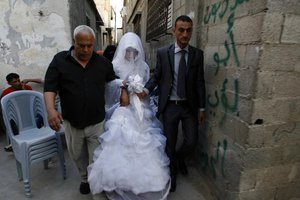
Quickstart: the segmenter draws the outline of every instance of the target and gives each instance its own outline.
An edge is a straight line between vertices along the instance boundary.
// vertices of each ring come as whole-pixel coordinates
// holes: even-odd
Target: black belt
[[[168,102],[172,104],[179,105],[183,105],[187,104],[188,101],[186,100],[169,100]]]

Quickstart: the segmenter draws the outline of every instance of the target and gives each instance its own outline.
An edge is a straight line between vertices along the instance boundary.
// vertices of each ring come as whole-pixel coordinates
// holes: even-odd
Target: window
[[[171,19],[172,13],[172,0],[148,0],[148,9],[147,24],[146,39],[147,41],[154,40],[160,36],[164,35],[167,33],[167,29],[172,26],[172,17]]]
[[[91,21],[89,16],[86,14],[86,25],[89,26],[91,25]]]
[[[137,14],[134,19],[133,22],[134,28],[134,32],[139,36],[141,36],[141,23],[140,25],[141,21],[141,14]]]

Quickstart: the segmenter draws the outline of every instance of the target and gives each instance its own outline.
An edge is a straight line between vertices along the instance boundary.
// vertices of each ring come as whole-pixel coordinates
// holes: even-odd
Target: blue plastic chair
[[[31,196],[30,179],[30,164],[37,162],[44,161],[44,168],[48,168],[48,162],[51,157],[58,155],[61,164],[63,179],[66,179],[66,169],[63,149],[60,138],[59,139],[61,133],[57,133],[48,126],[47,114],[42,93],[28,90],[22,90],[13,92],[5,96],[1,99],[1,103],[4,121],[6,128],[6,132],[8,135],[12,145],[14,156],[15,156],[19,180],[23,180],[26,198]]]

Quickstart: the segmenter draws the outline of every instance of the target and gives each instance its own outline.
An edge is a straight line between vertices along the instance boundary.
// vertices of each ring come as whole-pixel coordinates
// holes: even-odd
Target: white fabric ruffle
[[[100,140],[101,146],[96,149],[94,153],[94,163],[88,167],[88,179],[92,193],[95,194],[106,190],[108,198],[113,199],[145,199],[154,200],[165,199],[169,191],[170,182],[169,169],[169,160],[165,152],[165,147],[166,139],[162,133],[162,125],[155,116],[149,104],[149,100],[140,101],[135,93],[142,89],[141,78],[137,75],[128,77],[128,89],[130,96],[130,105],[126,107],[121,107],[117,106],[112,112],[105,124],[105,132],[101,135]],[[112,105],[111,109],[116,106]]]

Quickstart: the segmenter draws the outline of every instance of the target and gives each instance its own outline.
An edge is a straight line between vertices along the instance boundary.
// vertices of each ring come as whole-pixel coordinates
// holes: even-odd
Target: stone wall
[[[298,87],[300,80],[300,43],[300,1],[258,0],[210,0],[205,0],[202,5],[203,13],[202,24],[199,28],[200,38],[199,44],[205,51],[205,68],[207,88],[207,124],[205,133],[208,143],[201,147],[206,147],[197,159],[210,177],[219,194],[220,199],[286,199],[299,198],[300,194],[297,189],[300,185],[299,167],[300,155],[300,91]]]
[[[258,61],[255,88],[253,95],[253,110],[251,118],[252,123],[249,127],[249,131],[247,149],[244,159],[244,170],[241,177],[240,194],[240,199],[279,199],[283,200],[300,198],[300,158],[299,154],[300,150],[300,88],[299,90],[300,79],[300,1],[294,0],[278,1],[280,0],[268,0],[261,33],[260,32],[263,43]],[[255,124],[259,119],[261,123]]]

